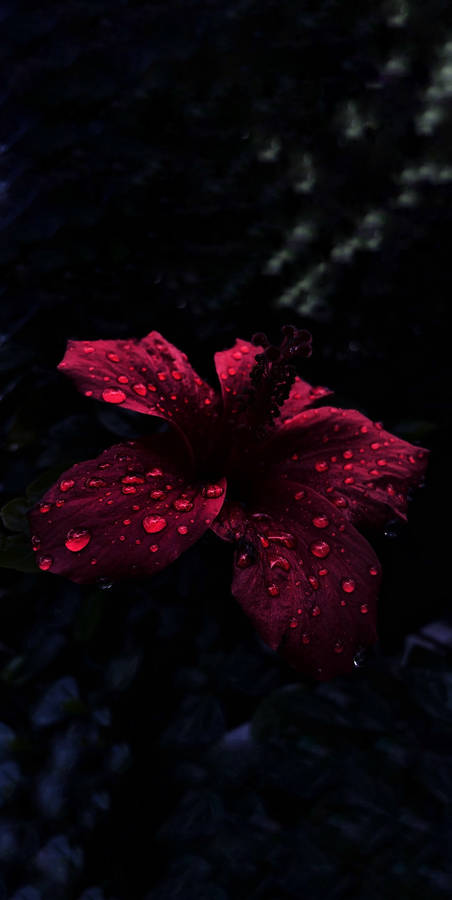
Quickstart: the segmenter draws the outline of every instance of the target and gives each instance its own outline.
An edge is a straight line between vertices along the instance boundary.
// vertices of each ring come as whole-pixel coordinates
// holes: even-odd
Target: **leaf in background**
[[[37,573],[37,567],[33,552],[29,541],[21,533],[20,535],[0,536],[0,567],[13,569],[17,571],[28,573]]]

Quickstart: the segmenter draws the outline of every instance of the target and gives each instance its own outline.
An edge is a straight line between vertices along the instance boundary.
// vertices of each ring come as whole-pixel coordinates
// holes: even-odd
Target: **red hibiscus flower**
[[[256,335],[252,343],[238,339],[233,347],[214,355],[221,395],[196,374],[185,355],[154,331],[142,340],[70,341],[60,369],[70,375],[84,395],[169,421],[175,427],[154,436],[113,446],[94,459],[71,466],[31,512],[32,541],[39,567],[84,584],[105,577],[116,579],[155,573],[173,561],[208,529],[235,546],[232,591],[266,643],[283,654],[294,668],[322,680],[351,669],[357,650],[376,641],[376,602],[380,578],[378,558],[356,527],[381,523],[395,515],[405,518],[407,488],[421,480],[428,452],[395,437],[357,411],[313,406],[330,391],[312,387],[295,374],[294,361],[311,354],[310,333],[286,326],[280,347],[270,346],[264,335]]]

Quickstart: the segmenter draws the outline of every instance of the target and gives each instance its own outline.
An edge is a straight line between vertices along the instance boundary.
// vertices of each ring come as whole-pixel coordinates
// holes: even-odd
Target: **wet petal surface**
[[[263,470],[310,486],[330,501],[352,522],[380,525],[395,515],[406,518],[407,490],[419,483],[427,466],[428,450],[414,446],[384,430],[380,424],[373,422],[357,411],[325,407],[305,411],[285,424],[266,446],[259,463]]]
[[[225,497],[225,479],[219,481],[214,485],[193,481],[185,447],[176,433],[170,432],[139,441],[132,441],[109,448],[97,458],[72,466],[46,494],[29,515],[38,565],[41,570],[63,575],[78,583],[92,582],[105,577],[115,579],[152,574],[167,566],[203,535],[220,510]]]
[[[86,395],[113,405],[164,418],[178,427],[188,439],[195,452],[201,452],[218,416],[219,397],[211,387],[197,375],[189,363],[186,355],[154,330],[141,340],[117,340],[69,341],[66,352],[58,368],[72,378],[79,390]]]
[[[376,602],[380,578],[380,567],[373,549],[333,504],[310,488],[284,480],[280,482],[268,482],[263,486],[260,498],[247,510],[237,504],[226,503],[212,528],[219,536],[236,544],[232,591],[264,640],[274,649],[278,649],[294,668],[316,679],[324,680],[352,670],[355,653],[376,641]]]

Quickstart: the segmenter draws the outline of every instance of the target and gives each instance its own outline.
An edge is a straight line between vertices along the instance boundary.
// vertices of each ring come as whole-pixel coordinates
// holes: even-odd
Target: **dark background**
[[[0,156],[2,449],[0,475],[4,496],[0,614],[0,898],[23,900],[351,900],[450,898],[451,880],[452,621],[449,610],[450,548],[449,510],[450,332],[443,319],[451,299],[452,175],[452,18],[447,0],[347,3],[330,0],[187,0],[183,1],[24,3],[1,4]],[[204,378],[213,379],[212,352],[264,329],[274,341],[285,321],[312,330],[315,352],[302,371],[307,380],[336,388],[335,404],[358,408],[402,437],[433,449],[426,485],[414,495],[407,527],[390,526],[375,545],[384,567],[377,649],[349,676],[320,686],[304,682],[263,645],[230,594],[231,550],[209,534],[170,568],[150,581],[83,587],[33,571],[24,512],[66,466],[153,426],[136,415],[90,402],[56,371],[68,338],[140,337],[155,327],[185,351]]]

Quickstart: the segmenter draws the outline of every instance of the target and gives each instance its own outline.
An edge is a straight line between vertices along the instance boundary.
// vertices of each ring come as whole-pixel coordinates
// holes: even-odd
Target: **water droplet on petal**
[[[282,557],[278,557],[270,561],[270,568],[272,569],[276,567],[282,569],[287,572],[291,567],[289,562],[286,558]]]
[[[316,605],[312,608],[311,612],[312,616],[316,617],[316,616],[320,615],[321,611],[319,606],[317,605]]]
[[[330,552],[330,545],[326,541],[322,540],[318,540],[311,543],[310,548],[311,553],[315,556],[319,558],[325,558]]]
[[[118,355],[112,352],[107,352],[106,357],[111,361],[117,363],[121,360],[120,359]]]
[[[179,525],[177,528],[177,532],[178,530],[179,534],[184,535],[188,533],[188,527],[184,525]]]
[[[301,489],[294,494],[294,498],[297,502],[305,497],[305,490]]]
[[[124,485],[120,491],[124,494],[132,494],[136,493],[137,488],[133,485]]]
[[[121,478],[121,483],[126,484],[142,484],[146,481],[143,476],[131,473],[126,475]]]
[[[348,502],[345,497],[339,496],[335,498],[334,497],[333,501],[336,507],[342,509],[340,508],[345,508],[348,506]]]
[[[65,492],[69,490],[74,486],[75,482],[73,479],[64,479],[60,481],[60,487],[61,491]]]
[[[156,501],[164,499],[166,495],[165,491],[161,490],[155,490],[150,492],[150,495],[151,499]]]
[[[343,452],[343,458],[347,459],[351,459],[353,456],[353,452],[349,449],[348,449]]]
[[[65,543],[66,548],[72,552],[78,552],[84,549],[90,542],[92,537],[90,531],[87,529],[72,529],[68,531]]]
[[[292,617],[289,622],[290,629],[291,628],[297,628],[298,626],[298,620],[294,617]]]
[[[132,385],[132,388],[136,394],[142,397],[143,397],[147,394],[147,390],[146,386],[142,383],[137,383]]]
[[[378,570],[375,566],[371,566],[369,569],[369,573],[373,576],[377,576],[378,574]]]
[[[365,603],[363,603],[360,607],[360,612],[363,614],[367,614],[369,610],[368,609],[368,605]]]
[[[156,533],[161,531],[167,527],[167,523],[166,519],[158,515],[148,515],[143,518],[142,523],[144,530],[148,533]]]
[[[173,507],[178,511],[182,511],[187,512],[193,509],[193,502],[187,498],[179,498],[173,501]]]
[[[275,583],[272,583],[268,584],[266,589],[268,594],[272,597],[274,597],[279,596],[280,592],[278,587]]]
[[[344,648],[343,644],[341,641],[337,641],[334,646],[334,652],[337,654],[339,654],[343,652]]]
[[[153,477],[162,476],[163,474],[162,470],[158,467],[154,467],[154,468],[147,472],[146,475],[148,477]]]
[[[236,565],[241,569],[247,568],[255,562],[255,561],[252,555],[246,552],[243,552],[238,555]]]
[[[319,583],[316,577],[311,575],[307,577],[309,581],[314,590],[318,590],[319,586]]]
[[[342,590],[346,593],[350,593],[354,592],[356,585],[354,579],[350,577],[347,577],[342,579],[341,584]]]
[[[39,537],[35,535],[33,535],[31,539],[32,547],[35,552],[40,548],[41,542]]]
[[[39,510],[41,514],[46,514],[50,511],[51,507],[51,504],[45,503],[41,504],[40,505]]]
[[[307,633],[303,633],[302,636],[302,643],[306,645],[310,643],[310,638],[308,634]]]
[[[354,478],[351,476],[347,476],[344,480],[344,484],[349,485],[354,483]]]
[[[317,472],[324,472],[328,470],[328,463],[325,461],[319,461],[315,463],[315,468]]]
[[[115,404],[119,404],[123,403],[126,399],[126,395],[122,390],[118,389],[110,388],[106,388],[102,393],[102,397],[104,401],[110,403]]]
[[[381,467],[385,467],[387,464],[387,463],[386,459],[382,458],[378,458],[380,459],[377,459],[377,465]]]
[[[212,484],[205,486],[202,490],[202,496],[208,499],[214,499],[219,497],[223,495],[225,489],[221,486],[216,484]]]
[[[53,563],[53,558],[50,556],[40,556],[38,559],[38,565],[41,570],[46,571],[50,569]]]
[[[312,522],[315,527],[322,529],[328,527],[329,523],[329,521],[326,515],[321,515],[313,517]]]
[[[156,544],[151,544],[149,548],[150,552],[154,552],[152,553],[158,552],[159,546]]]

